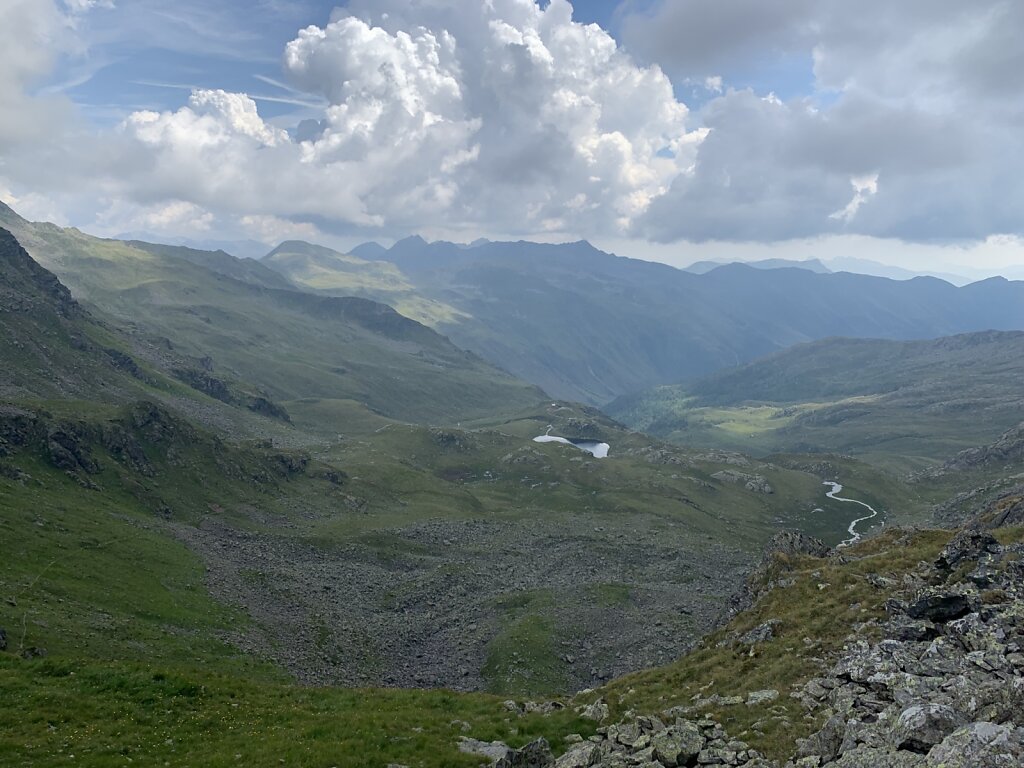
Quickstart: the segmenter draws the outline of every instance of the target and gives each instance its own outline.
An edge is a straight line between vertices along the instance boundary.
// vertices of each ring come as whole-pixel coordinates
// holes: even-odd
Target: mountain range
[[[408,238],[387,249],[373,243],[355,249],[349,256],[293,243],[283,245],[292,255],[286,260],[279,251],[263,261],[300,286],[333,293],[355,293],[403,307],[466,349],[559,397],[599,405],[626,394],[711,373],[800,343],[833,336],[922,339],[975,331],[1024,329],[1024,284],[996,278],[960,287],[927,276],[902,281],[849,273],[819,273],[803,269],[762,269],[740,264],[727,264],[704,274],[694,274],[664,265],[609,255],[584,242],[558,245],[485,241],[470,246]],[[379,265],[371,269],[352,260]]]

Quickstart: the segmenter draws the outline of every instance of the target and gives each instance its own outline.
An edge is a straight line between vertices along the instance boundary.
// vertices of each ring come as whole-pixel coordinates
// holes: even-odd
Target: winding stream
[[[866,503],[855,499],[841,497],[837,495],[844,489],[841,484],[834,482],[826,481],[822,485],[831,486],[832,490],[826,493],[826,496],[837,501],[857,504],[864,507],[870,511],[870,514],[856,519],[851,522],[847,530],[851,537],[840,542],[836,548],[842,548],[850,546],[860,540],[862,536],[856,529],[857,525],[862,522],[872,519],[879,515],[878,511]]]

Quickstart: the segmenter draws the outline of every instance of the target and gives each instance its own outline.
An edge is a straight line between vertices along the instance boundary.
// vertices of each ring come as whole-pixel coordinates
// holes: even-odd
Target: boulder
[[[484,742],[479,740],[466,737],[461,737],[459,744],[459,751],[465,753],[479,755],[489,759],[493,763],[505,759],[514,752],[508,745],[498,741],[492,742]]]
[[[953,571],[965,562],[976,561],[987,554],[997,554],[1000,550],[1000,545],[989,533],[973,530],[963,530],[952,539],[943,550],[937,559],[935,564],[940,570]]]
[[[589,705],[584,705],[576,709],[581,718],[597,722],[601,722],[608,718],[610,713],[608,707],[603,698],[601,698]]]
[[[843,719],[837,716],[832,716],[819,731],[808,738],[798,741],[798,747],[797,756],[801,758],[810,757],[819,757],[821,761],[826,763],[835,759],[843,742],[846,728]]]
[[[558,759],[555,763],[556,768],[589,768],[597,764],[601,757],[601,751],[596,744],[589,742],[584,742],[575,745]]]
[[[669,767],[690,765],[704,748],[705,740],[698,726],[694,722],[680,720],[676,724],[654,734],[651,739],[655,759],[663,765]]]
[[[781,621],[773,619],[758,626],[744,634],[739,639],[740,644],[751,645],[766,642],[774,638],[774,629],[781,625]]]
[[[892,730],[892,743],[898,749],[907,750],[924,754],[958,728],[964,725],[964,718],[950,707],[937,703],[916,704],[907,708],[900,714]]]
[[[933,588],[928,588],[919,593],[908,605],[907,612],[910,617],[916,619],[925,619],[938,623],[946,622],[963,616],[970,612],[972,608],[971,601],[967,595],[958,592]]]
[[[545,738],[540,738],[517,750],[512,750],[508,754],[494,762],[494,768],[547,768],[556,764],[548,743]]]
[[[957,729],[929,751],[926,762],[927,768],[1007,768],[1024,764],[1024,734],[1008,725],[1002,725],[989,722],[976,722]]]
[[[756,706],[774,701],[778,699],[779,693],[776,689],[768,689],[764,690],[750,692],[747,697],[746,704],[749,706]]]

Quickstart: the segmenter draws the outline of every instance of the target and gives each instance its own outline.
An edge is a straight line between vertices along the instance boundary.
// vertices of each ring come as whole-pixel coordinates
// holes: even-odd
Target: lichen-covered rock
[[[1007,725],[988,722],[976,722],[955,731],[928,752],[926,763],[928,768],[1009,768],[1024,765],[1024,730]]]
[[[494,763],[494,768],[547,768],[556,764],[548,743],[544,738],[540,738],[517,750],[512,750]]]
[[[589,768],[596,765],[601,757],[601,752],[597,745],[591,742],[584,742],[575,745],[571,748],[557,760],[555,764],[556,768]]]
[[[964,717],[950,707],[936,703],[915,704],[907,708],[899,715],[892,732],[892,743],[898,749],[926,753],[931,747],[940,742],[948,735],[964,724]]]
[[[687,721],[681,721],[676,724],[654,734],[651,739],[655,759],[663,765],[668,767],[689,765],[699,754],[704,746],[705,740],[698,726],[694,723]]]

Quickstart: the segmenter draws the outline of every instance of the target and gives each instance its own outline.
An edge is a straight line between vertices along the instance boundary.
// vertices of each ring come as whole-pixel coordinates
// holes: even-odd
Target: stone
[[[913,751],[924,754],[958,728],[964,724],[964,718],[950,707],[936,703],[914,705],[905,709],[899,716],[892,730],[892,743],[897,749]]]
[[[585,742],[577,744],[571,748],[555,762],[556,768],[588,768],[597,764],[601,757],[601,750],[597,745],[589,742]]]
[[[779,695],[779,691],[772,689],[767,689],[763,690],[755,691],[749,693],[746,700],[747,706],[757,706],[777,700]]]
[[[577,708],[577,712],[581,718],[597,722],[601,722],[608,718],[610,713],[608,707],[603,698],[601,698],[591,704]]]
[[[938,636],[939,632],[935,624],[930,621],[916,620],[906,616],[897,616],[888,623],[887,628],[890,635],[895,639],[901,641],[922,641],[931,640]]]
[[[4,628],[0,628],[0,651],[4,651],[7,650],[8,642],[6,631]]]
[[[555,765],[555,761],[548,743],[545,738],[540,738],[517,750],[510,750],[510,753],[494,762],[493,768],[548,768]]]
[[[669,767],[687,765],[700,753],[704,746],[705,740],[699,727],[692,722],[680,720],[676,724],[658,732],[652,735],[651,740],[655,758],[663,765]]]
[[[926,619],[937,623],[941,623],[964,616],[972,610],[971,602],[966,595],[956,592],[931,588],[923,590],[908,604],[907,613],[911,618],[920,619]]]
[[[1000,768],[1024,765],[1024,746],[1021,733],[1008,726],[987,722],[976,722],[956,730],[928,752],[926,764],[929,768]]]
[[[994,537],[987,533],[975,530],[963,530],[952,539],[943,550],[937,559],[935,564],[939,569],[947,571],[956,570],[964,561],[976,561],[987,554],[994,554],[1000,552],[1000,546]]]
[[[904,751],[895,751],[884,748],[862,746],[855,750],[845,754],[836,761],[828,764],[828,768],[925,768],[925,757],[916,753]]]
[[[843,742],[846,729],[844,720],[836,715],[827,720],[823,727],[816,733],[806,739],[798,740],[797,757],[818,757],[827,762],[835,759]]]
[[[471,754],[480,755],[487,758],[495,763],[510,756],[514,751],[508,745],[498,741],[492,742],[484,742],[479,740],[466,737],[460,738],[458,747],[460,752]]]
[[[781,625],[781,621],[775,619],[771,619],[749,631],[739,638],[739,643],[747,645],[753,645],[771,640],[774,636],[775,628]]]

